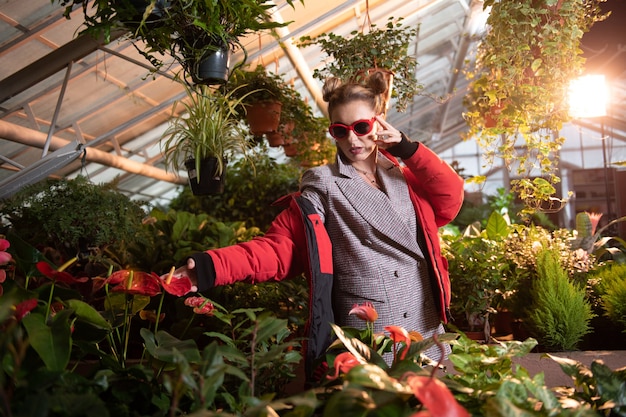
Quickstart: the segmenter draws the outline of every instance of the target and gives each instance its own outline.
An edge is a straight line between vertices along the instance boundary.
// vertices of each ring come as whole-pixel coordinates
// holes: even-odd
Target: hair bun
[[[330,77],[325,80],[322,90],[322,97],[325,102],[329,102],[335,90],[339,88],[343,83],[339,78],[335,77]]]
[[[376,69],[369,73],[365,81],[366,86],[376,95],[383,95],[387,93],[389,87],[387,79],[388,77],[387,75],[388,71],[380,70]]]

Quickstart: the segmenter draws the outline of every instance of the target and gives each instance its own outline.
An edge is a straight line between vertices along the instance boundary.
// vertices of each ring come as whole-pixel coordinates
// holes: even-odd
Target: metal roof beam
[[[186,179],[153,166],[108,153],[95,148],[85,147],[86,161],[94,162],[123,170],[127,172],[177,184],[187,184]],[[0,120],[0,138],[35,147],[43,148],[46,141],[46,134],[42,132],[37,131]],[[50,150],[56,150],[62,148],[71,142],[54,136],[50,139]]]
[[[15,73],[0,81],[0,103],[4,102],[19,93],[50,77],[67,66],[71,62],[77,61],[100,47],[103,43],[87,35],[83,35],[78,37]],[[126,33],[125,31],[111,32],[111,41],[115,40]]]

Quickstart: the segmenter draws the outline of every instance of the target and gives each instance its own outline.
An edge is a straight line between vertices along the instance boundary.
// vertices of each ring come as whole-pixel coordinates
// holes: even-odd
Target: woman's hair
[[[332,119],[333,110],[337,107],[355,101],[362,101],[368,103],[377,114],[385,113],[386,107],[386,94],[388,86],[384,76],[381,71],[375,71],[361,83],[351,82],[344,83],[339,79],[335,77],[330,77],[325,81],[322,92],[324,101],[328,102],[328,114]]]

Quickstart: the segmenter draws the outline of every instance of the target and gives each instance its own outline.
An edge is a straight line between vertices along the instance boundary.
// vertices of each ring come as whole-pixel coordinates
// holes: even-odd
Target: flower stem
[[[53,296],[53,294],[55,286],[55,281],[52,281],[52,285],[51,283],[49,298],[47,303],[46,310],[45,323],[47,323],[49,318]]]

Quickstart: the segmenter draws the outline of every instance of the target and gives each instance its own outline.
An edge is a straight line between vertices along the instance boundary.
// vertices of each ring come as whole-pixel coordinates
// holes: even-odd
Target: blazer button
[[[403,317],[406,318],[408,317],[408,313],[406,312],[404,312]]]

